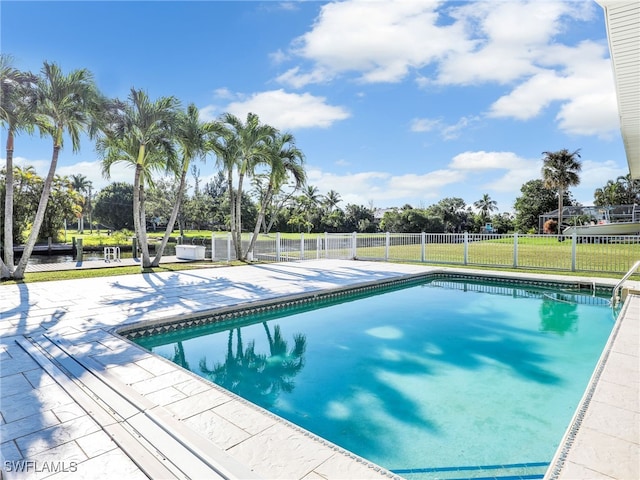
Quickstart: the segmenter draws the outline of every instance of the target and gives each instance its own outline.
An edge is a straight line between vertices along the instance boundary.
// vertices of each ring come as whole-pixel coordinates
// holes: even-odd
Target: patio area
[[[418,265],[338,260],[312,261],[212,268],[185,271],[0,286],[0,432],[3,473],[7,478],[207,478],[280,478],[285,479],[396,478],[392,473],[268,413],[112,333],[114,328],[141,322],[163,321],[251,302],[258,302],[438,271],[505,277],[581,281],[614,286],[613,280],[438,268]],[[629,296],[573,423],[548,472],[547,478],[638,478],[640,407],[639,380],[640,293]],[[640,282],[628,282],[639,292]]]

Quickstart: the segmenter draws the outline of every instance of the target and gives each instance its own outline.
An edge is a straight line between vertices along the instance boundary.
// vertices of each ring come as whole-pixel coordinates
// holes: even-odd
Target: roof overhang
[[[640,2],[636,0],[595,0],[604,10],[609,47],[615,81],[621,131],[631,178],[640,179]]]

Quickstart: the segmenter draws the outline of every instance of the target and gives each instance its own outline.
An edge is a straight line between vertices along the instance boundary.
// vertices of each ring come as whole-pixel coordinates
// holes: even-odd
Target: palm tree
[[[186,183],[186,178],[191,161],[196,158],[204,160],[208,152],[213,150],[208,138],[212,135],[223,136],[224,130],[219,122],[202,122],[199,118],[199,112],[195,104],[190,104],[186,112],[178,115],[176,138],[181,157],[179,176],[180,177],[176,200],[163,237],[152,264],[154,267],[158,266],[163,253],[174,227],[181,204]]]
[[[223,143],[218,142],[214,148],[227,173],[231,215],[231,231],[236,251],[236,255],[239,260],[244,260],[241,241],[242,230],[241,211],[241,202],[243,191],[243,184],[245,177],[251,176],[258,164],[267,162],[269,153],[266,143],[268,139],[274,137],[277,132],[273,127],[260,123],[259,117],[253,113],[248,113],[245,124],[235,115],[226,112],[221,120],[225,125],[226,132],[222,137]],[[235,168],[238,175],[237,186],[234,191],[232,180],[232,172]]]
[[[34,93],[35,76],[29,73],[22,72],[12,67],[12,60],[10,56],[0,53],[0,123],[7,129],[6,154],[6,178],[4,222],[4,261],[0,257],[0,278],[11,278],[14,269],[13,233],[14,189],[14,169],[13,165],[14,137],[20,131],[32,132],[34,121],[33,114],[35,110]]]
[[[15,279],[22,279],[29,259],[38,237],[43,221],[56,169],[60,151],[63,147],[63,140],[65,132],[70,137],[74,153],[80,150],[80,134],[87,130],[91,137],[95,133],[96,119],[103,103],[92,76],[87,69],[78,69],[65,76],[57,65],[45,62],[41,74],[37,80],[37,112],[35,116],[35,122],[42,134],[50,136],[53,141],[53,150],[51,163],[45,181],[30,235],[27,241],[20,261],[13,275]]]
[[[249,245],[245,254],[245,258],[249,258],[252,252],[266,213],[267,206],[271,203],[274,193],[278,192],[284,184],[289,176],[293,177],[296,189],[301,187],[307,178],[303,167],[304,157],[303,153],[295,145],[295,139],[292,134],[288,133],[281,134],[279,133],[273,137],[269,137],[266,142],[266,146],[268,153],[265,162],[269,170],[268,183],[260,202],[260,209],[252,237]]]
[[[333,210],[342,200],[339,193],[331,189],[324,197],[324,203],[331,214]]]
[[[161,97],[153,103],[145,92],[132,88],[127,102],[123,104],[117,101],[112,102],[113,111],[109,122],[104,129],[104,136],[98,144],[98,149],[103,155],[103,173],[108,176],[112,165],[117,162],[124,162],[134,165],[134,190],[133,205],[135,234],[142,254],[141,269],[152,267],[149,252],[146,229],[145,202],[145,183],[152,183],[152,173],[157,170],[177,170],[175,165],[174,130],[176,126],[179,103],[175,97]]]
[[[616,183],[620,185],[621,193],[621,199],[620,203],[625,204],[629,204],[640,203],[640,179],[632,179],[630,173],[625,176],[620,176],[616,179]]]
[[[569,152],[566,148],[556,152],[543,152],[544,158],[543,160],[542,175],[545,188],[556,189],[558,193],[558,231],[562,232],[563,198],[569,187],[576,186],[580,183],[579,173],[581,170],[581,162],[576,158],[580,158],[579,149],[573,152]]]
[[[594,204],[598,206],[607,206],[614,205],[619,203],[619,196],[620,184],[611,180],[608,180],[605,186],[601,188],[597,188],[594,193]]]
[[[71,183],[74,189],[79,193],[83,194],[83,201],[81,216],[80,215],[79,231],[80,233],[84,231],[84,221],[85,209],[86,205],[90,204],[89,192],[90,192],[92,185],[92,181],[88,180],[86,176],[81,174],[74,174],[70,176]]]
[[[497,202],[491,199],[489,194],[484,193],[480,200],[474,202],[474,206],[480,210],[483,219],[488,219],[491,212],[497,210]]]
[[[303,226],[308,234],[314,226],[312,219],[313,215],[317,215],[320,202],[321,196],[317,187],[312,185],[307,185],[301,194],[295,198],[295,210],[288,223],[294,225],[298,225],[299,232]]]

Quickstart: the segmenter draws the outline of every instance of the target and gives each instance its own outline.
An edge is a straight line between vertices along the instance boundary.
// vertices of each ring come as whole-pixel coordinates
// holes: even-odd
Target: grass
[[[211,268],[217,266],[226,266],[247,265],[243,262],[220,263],[218,264],[208,261],[206,262],[192,262],[168,263],[160,265],[159,267],[149,268],[142,270],[138,265],[70,270],[64,270],[40,272],[30,272],[25,274],[25,278],[20,281],[10,280],[2,281],[0,285],[6,285],[22,283],[33,283],[40,282],[105,277],[121,275],[138,275],[142,273],[154,273],[184,271],[206,268]]]
[[[514,268],[514,247],[512,238],[490,239],[468,243],[467,251],[468,264],[464,266],[465,248],[463,243],[428,243],[423,252],[420,244],[394,244],[406,240],[407,236],[391,235],[391,246],[386,250],[384,236],[372,237],[367,246],[358,246],[357,258],[363,260],[380,260],[385,258],[385,253],[390,262],[407,263],[420,263],[433,266],[448,266],[460,268],[489,269],[525,273],[541,273],[610,278],[620,278],[640,257],[640,247],[636,244],[610,244],[580,243],[576,245],[575,271],[572,271],[571,259],[573,246],[571,241],[558,241],[556,236],[542,237],[518,237],[517,254],[517,268]],[[140,266],[130,266],[48,272],[26,273],[24,282],[33,282],[119,275],[140,274]],[[118,234],[108,235],[102,231],[91,234],[73,234],[78,238],[83,238],[84,245],[123,245],[109,242],[118,241]],[[163,264],[158,268],[148,269],[142,273],[187,270],[226,264],[217,264],[209,262]],[[299,254],[295,246],[300,239],[300,234],[280,234],[281,239],[292,241],[286,255],[294,260]],[[212,231],[188,231],[188,238],[210,238]],[[315,257],[315,248],[306,248],[306,258]],[[305,239],[313,239],[324,234],[305,234]],[[347,257],[350,253],[350,249],[344,248],[339,251]],[[271,241],[275,240],[275,233],[265,237]],[[151,238],[161,237],[162,232],[156,232]],[[230,265],[244,265],[242,261]],[[126,231],[120,237],[127,237]],[[227,232],[219,232],[220,236]]]

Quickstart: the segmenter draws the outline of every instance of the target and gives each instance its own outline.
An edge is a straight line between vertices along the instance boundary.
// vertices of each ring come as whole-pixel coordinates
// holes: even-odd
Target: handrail
[[[640,268],[640,260],[638,260],[629,270],[625,275],[616,285],[613,290],[611,301],[612,305],[614,306],[618,303],[620,299],[618,293],[619,290],[623,283]]]

